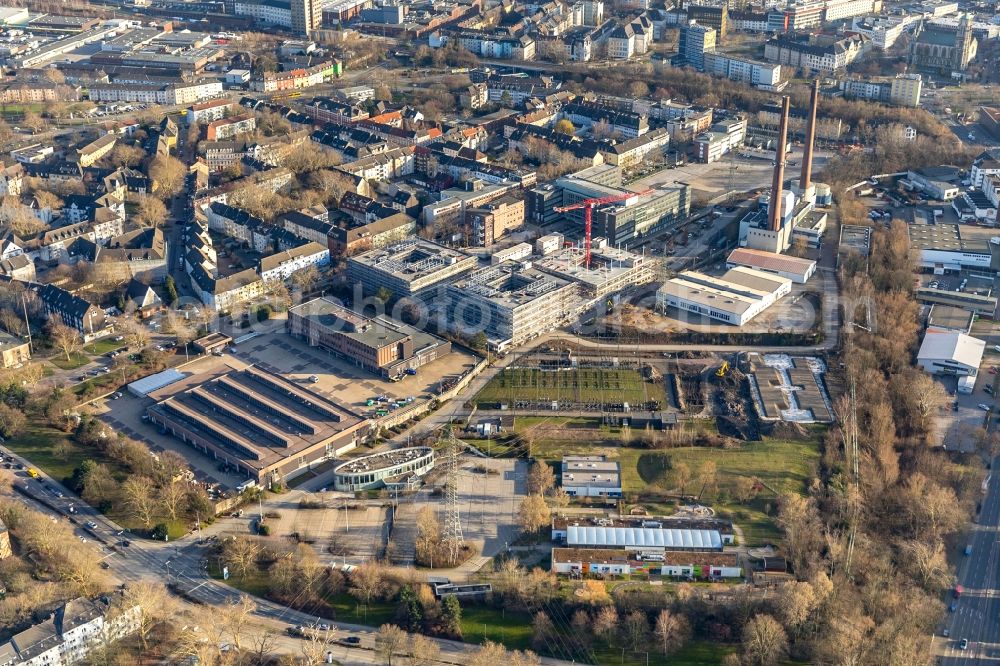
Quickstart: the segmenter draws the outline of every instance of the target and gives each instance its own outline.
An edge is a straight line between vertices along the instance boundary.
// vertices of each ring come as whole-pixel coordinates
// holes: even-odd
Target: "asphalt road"
[[[32,507],[53,516],[57,520],[68,520],[76,525],[75,533],[87,540],[88,545],[101,551],[108,573],[117,581],[125,584],[142,581],[170,583],[190,603],[217,606],[237,600],[241,594],[232,588],[209,577],[207,570],[208,547],[200,540],[231,529],[224,519],[200,532],[195,532],[173,543],[136,539],[45,474],[34,480],[24,471],[14,470],[16,474],[14,483],[16,492]],[[256,617],[261,631],[269,630],[280,636],[276,647],[282,651],[296,653],[301,640],[287,635],[286,628],[297,625],[310,626],[325,623],[331,626],[327,649],[344,666],[380,664],[385,662],[375,651],[375,629],[300,612],[264,599],[254,598],[257,605]],[[435,638],[441,654],[436,663],[447,664],[465,664],[478,646]],[[1,446],[0,452],[27,468],[33,464]],[[350,635],[360,637],[360,645],[348,647],[337,643]],[[570,663],[544,657],[541,663],[554,666]]]
[[[958,567],[958,580],[965,590],[957,600],[950,591],[945,603],[954,604],[955,611],[949,611],[943,627],[949,634],[948,638],[938,635],[934,639],[937,654],[941,655],[941,663],[947,666],[971,664],[1000,658],[1000,547],[997,530],[1000,525],[1000,483],[992,482],[988,487],[977,522],[968,536],[967,543],[972,546],[972,551]],[[967,650],[959,649],[962,638],[968,639],[969,643]],[[1000,457],[993,461],[993,470],[1000,462]]]

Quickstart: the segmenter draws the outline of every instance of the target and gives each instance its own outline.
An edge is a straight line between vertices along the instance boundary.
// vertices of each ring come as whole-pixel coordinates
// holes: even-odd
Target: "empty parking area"
[[[396,400],[429,398],[438,392],[439,382],[444,377],[461,375],[474,367],[476,360],[473,355],[457,350],[440,359],[419,368],[416,376],[406,376],[397,383],[382,379],[343,359],[337,357],[319,348],[313,348],[284,333],[271,333],[256,337],[235,347],[234,354],[241,360],[299,381],[308,382],[314,374],[317,380],[310,388],[359,411],[362,415],[367,413],[366,400],[381,395]]]

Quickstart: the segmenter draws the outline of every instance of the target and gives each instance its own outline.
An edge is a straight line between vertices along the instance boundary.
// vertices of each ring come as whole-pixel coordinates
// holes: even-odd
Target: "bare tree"
[[[116,324],[116,329],[124,338],[125,343],[130,349],[137,350],[141,349],[148,345],[151,337],[149,330],[139,322],[134,319],[127,317],[121,317]]]
[[[225,542],[222,554],[222,559],[239,573],[240,577],[244,578],[256,564],[260,551],[260,546],[255,540],[245,536],[239,536]]]
[[[744,630],[743,637],[744,662],[750,666],[771,666],[780,662],[787,652],[788,643],[785,631],[777,621],[769,615],[762,614],[754,617],[749,621]]]
[[[531,467],[527,479],[527,490],[528,494],[546,495],[555,485],[555,476],[552,467],[542,461],[536,461]]]
[[[414,634],[410,636],[409,649],[410,656],[409,663],[410,666],[430,666],[438,661],[440,653],[440,649],[437,643],[432,639],[420,634]]]
[[[83,340],[78,331],[52,318],[49,323],[49,336],[55,346],[59,348],[64,354],[68,363],[72,360],[72,356],[80,351],[83,345]]]
[[[518,513],[518,519],[521,526],[525,531],[533,533],[537,532],[550,523],[551,519],[551,512],[543,497],[539,495],[528,495],[521,503]]]
[[[407,641],[407,633],[397,626],[392,624],[382,624],[375,637],[376,652],[385,662],[388,666],[392,666],[393,658],[401,652]]]
[[[350,593],[365,605],[366,609],[373,598],[381,594],[385,584],[385,578],[382,566],[375,562],[370,561],[363,563],[352,571],[350,577]]]
[[[179,160],[173,157],[160,155],[153,159],[149,166],[148,176],[159,184],[158,192],[165,200],[174,197],[182,190],[187,172],[185,165]]]
[[[240,595],[239,600],[224,604],[221,609],[221,620],[237,651],[241,650],[244,638],[250,622],[257,608],[257,604],[247,595]]]
[[[185,484],[176,479],[171,479],[158,489],[159,496],[164,510],[171,521],[177,521],[184,503],[186,502],[188,489]]]
[[[144,196],[139,203],[136,217],[141,225],[149,227],[156,226],[163,223],[167,219],[168,213],[166,206],[161,200],[152,196]]]
[[[292,274],[291,278],[292,284],[305,293],[309,293],[321,277],[318,270],[313,264],[303,269],[299,270]]]
[[[671,653],[683,646],[690,637],[691,629],[685,616],[662,609],[657,617],[654,632],[658,639],[664,655]]]
[[[173,616],[176,604],[174,599],[161,583],[140,581],[132,584],[123,592],[122,609],[135,608],[138,635],[142,643],[143,649],[148,649],[148,641],[155,627],[161,622]]]
[[[158,500],[154,493],[154,485],[151,479],[139,476],[131,476],[121,485],[125,501],[132,515],[148,529],[152,526],[159,504]]]

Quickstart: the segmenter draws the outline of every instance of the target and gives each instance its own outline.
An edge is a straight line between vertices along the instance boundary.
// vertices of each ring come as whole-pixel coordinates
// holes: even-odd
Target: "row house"
[[[372,155],[338,167],[337,169],[351,175],[370,180],[386,181],[411,175],[415,172],[415,147],[401,147],[378,154]]]
[[[286,231],[301,239],[329,247],[330,243],[329,237],[333,227],[329,220],[329,211],[321,205],[311,208],[287,212],[278,217],[277,224]],[[353,193],[349,192],[344,195],[345,197]]]
[[[308,242],[295,248],[279,252],[262,258],[259,263],[259,272],[263,282],[283,281],[288,279],[293,273],[311,267],[322,267],[330,264],[330,251],[328,245],[314,242]]]
[[[258,78],[251,81],[251,89],[262,92],[273,92],[300,89],[319,85],[342,75],[342,63],[338,60],[331,60],[306,68],[295,69],[285,72],[265,72]]]

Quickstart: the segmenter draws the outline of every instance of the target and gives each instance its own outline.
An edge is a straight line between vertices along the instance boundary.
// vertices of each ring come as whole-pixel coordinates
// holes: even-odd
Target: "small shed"
[[[138,397],[146,397],[151,393],[164,387],[174,383],[184,378],[185,374],[175,369],[171,368],[135,381],[129,384],[127,388],[130,393]]]
[[[222,350],[232,342],[232,338],[225,334],[218,332],[214,332],[193,341],[193,345],[196,350],[201,353],[210,353],[218,350]]]

